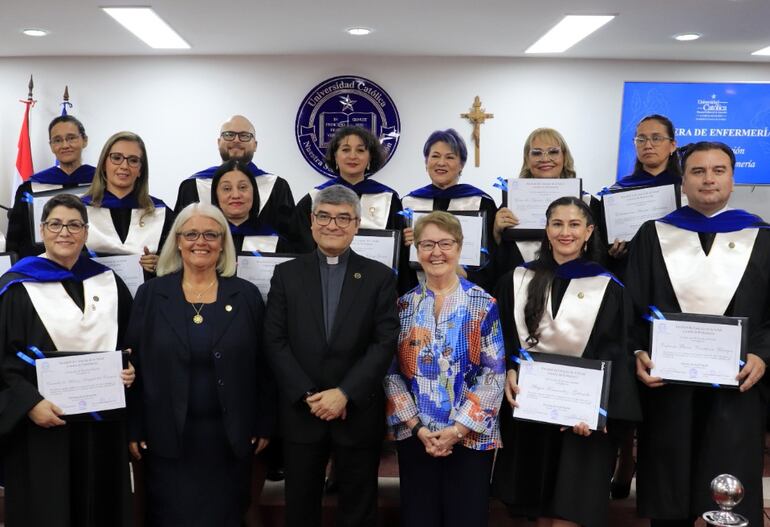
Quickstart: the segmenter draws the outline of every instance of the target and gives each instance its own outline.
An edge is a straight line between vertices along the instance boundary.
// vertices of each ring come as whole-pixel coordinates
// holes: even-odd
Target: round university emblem
[[[370,80],[356,76],[338,76],[324,81],[313,88],[304,99],[299,108],[295,123],[295,133],[298,146],[305,160],[318,172],[328,177],[336,176],[326,165],[324,159],[327,146],[337,129],[344,126],[361,126],[380,139],[385,156],[385,164],[390,160],[398,145],[401,130],[399,115],[395,105],[389,95],[379,86]]]

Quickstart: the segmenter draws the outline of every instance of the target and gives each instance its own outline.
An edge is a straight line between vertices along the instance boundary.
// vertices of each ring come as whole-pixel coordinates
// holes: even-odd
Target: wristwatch
[[[421,421],[417,421],[419,422],[411,428],[412,436],[417,437],[418,437],[418,433],[420,429],[424,428],[424,426]]]

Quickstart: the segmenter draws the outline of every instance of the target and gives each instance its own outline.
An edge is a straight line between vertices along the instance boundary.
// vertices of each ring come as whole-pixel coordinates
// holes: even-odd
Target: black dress
[[[146,455],[146,473],[148,505],[148,525],[160,527],[180,526],[191,527],[197,526],[238,527],[248,505],[252,456],[236,457],[228,441],[222,417],[212,350],[212,331],[209,323],[196,324],[191,320],[195,314],[192,305],[187,304],[185,315],[190,344],[189,389],[187,412],[181,445],[181,455],[177,458],[166,458],[152,453],[151,448]],[[224,309],[223,302],[218,298],[214,303],[204,305],[204,310]]]
[[[29,527],[75,527],[130,526],[131,522],[130,486],[124,411],[101,412],[102,421],[77,416],[67,419],[67,425],[45,429],[34,424],[25,414],[44,398],[37,392],[35,369],[16,357],[16,351],[33,345],[42,350],[57,350],[23,285],[14,283],[3,295],[0,306],[0,433],[6,480],[5,498],[6,512],[6,525]],[[131,294],[121,280],[116,276],[118,295],[118,344],[122,342],[131,307]],[[65,281],[61,285],[82,311],[85,305],[83,282]],[[5,274],[4,281],[13,276]]]
[[[610,478],[615,459],[610,436],[617,428],[640,418],[640,414],[633,368],[633,357],[627,347],[624,329],[631,310],[630,301],[619,284],[609,281],[591,333],[582,356],[586,358],[613,360],[608,417],[608,434],[596,431],[587,437],[578,436],[569,429],[562,432],[560,426],[513,420],[511,407],[505,399],[500,414],[501,434],[504,446],[497,455],[491,494],[504,502],[513,516],[560,518],[588,526],[602,526],[607,524]],[[510,357],[517,354],[520,344],[514,316],[512,271],[500,280],[496,296],[499,304],[509,369],[515,366]],[[555,317],[570,281],[557,277],[553,281],[552,310]]]

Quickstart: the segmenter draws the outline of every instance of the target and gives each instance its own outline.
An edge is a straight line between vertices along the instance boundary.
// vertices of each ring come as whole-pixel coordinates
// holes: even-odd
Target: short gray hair
[[[205,203],[192,203],[184,208],[177,216],[168,234],[160,254],[157,266],[157,277],[180,271],[183,266],[180,252],[177,243],[177,236],[180,232],[181,227],[190,219],[195,216],[207,217],[216,221],[220,226],[223,237],[223,249],[217,261],[217,272],[224,277],[230,277],[234,275],[236,270],[236,255],[232,237],[227,220],[219,208]]]
[[[325,188],[319,191],[312,200],[312,212],[314,213],[321,204],[340,205],[350,205],[354,210],[356,217],[361,218],[361,209],[360,200],[357,194],[352,190],[342,185],[337,184]]]

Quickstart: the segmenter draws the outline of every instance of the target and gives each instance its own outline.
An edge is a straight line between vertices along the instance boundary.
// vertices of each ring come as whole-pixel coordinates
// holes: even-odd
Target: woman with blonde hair
[[[274,414],[271,376],[263,360],[261,338],[264,307],[257,286],[235,276],[235,251],[227,221],[220,210],[210,204],[194,203],[184,208],[175,220],[158,262],[158,277],[142,285],[137,292],[126,339],[132,349],[137,378],[134,392],[129,400],[129,450],[135,459],[144,459],[147,491],[147,523],[152,526],[181,525],[212,525],[238,527],[249,504],[252,456],[266,447],[273,428]]]
[[[158,260],[157,252],[162,246],[173,220],[173,213],[162,201],[149,194],[149,169],[146,148],[140,136],[132,132],[122,131],[111,136],[102,149],[91,186],[82,201],[87,205],[90,222],[89,238],[86,247],[91,254],[102,256],[136,254],[147,278],[154,275]]]

